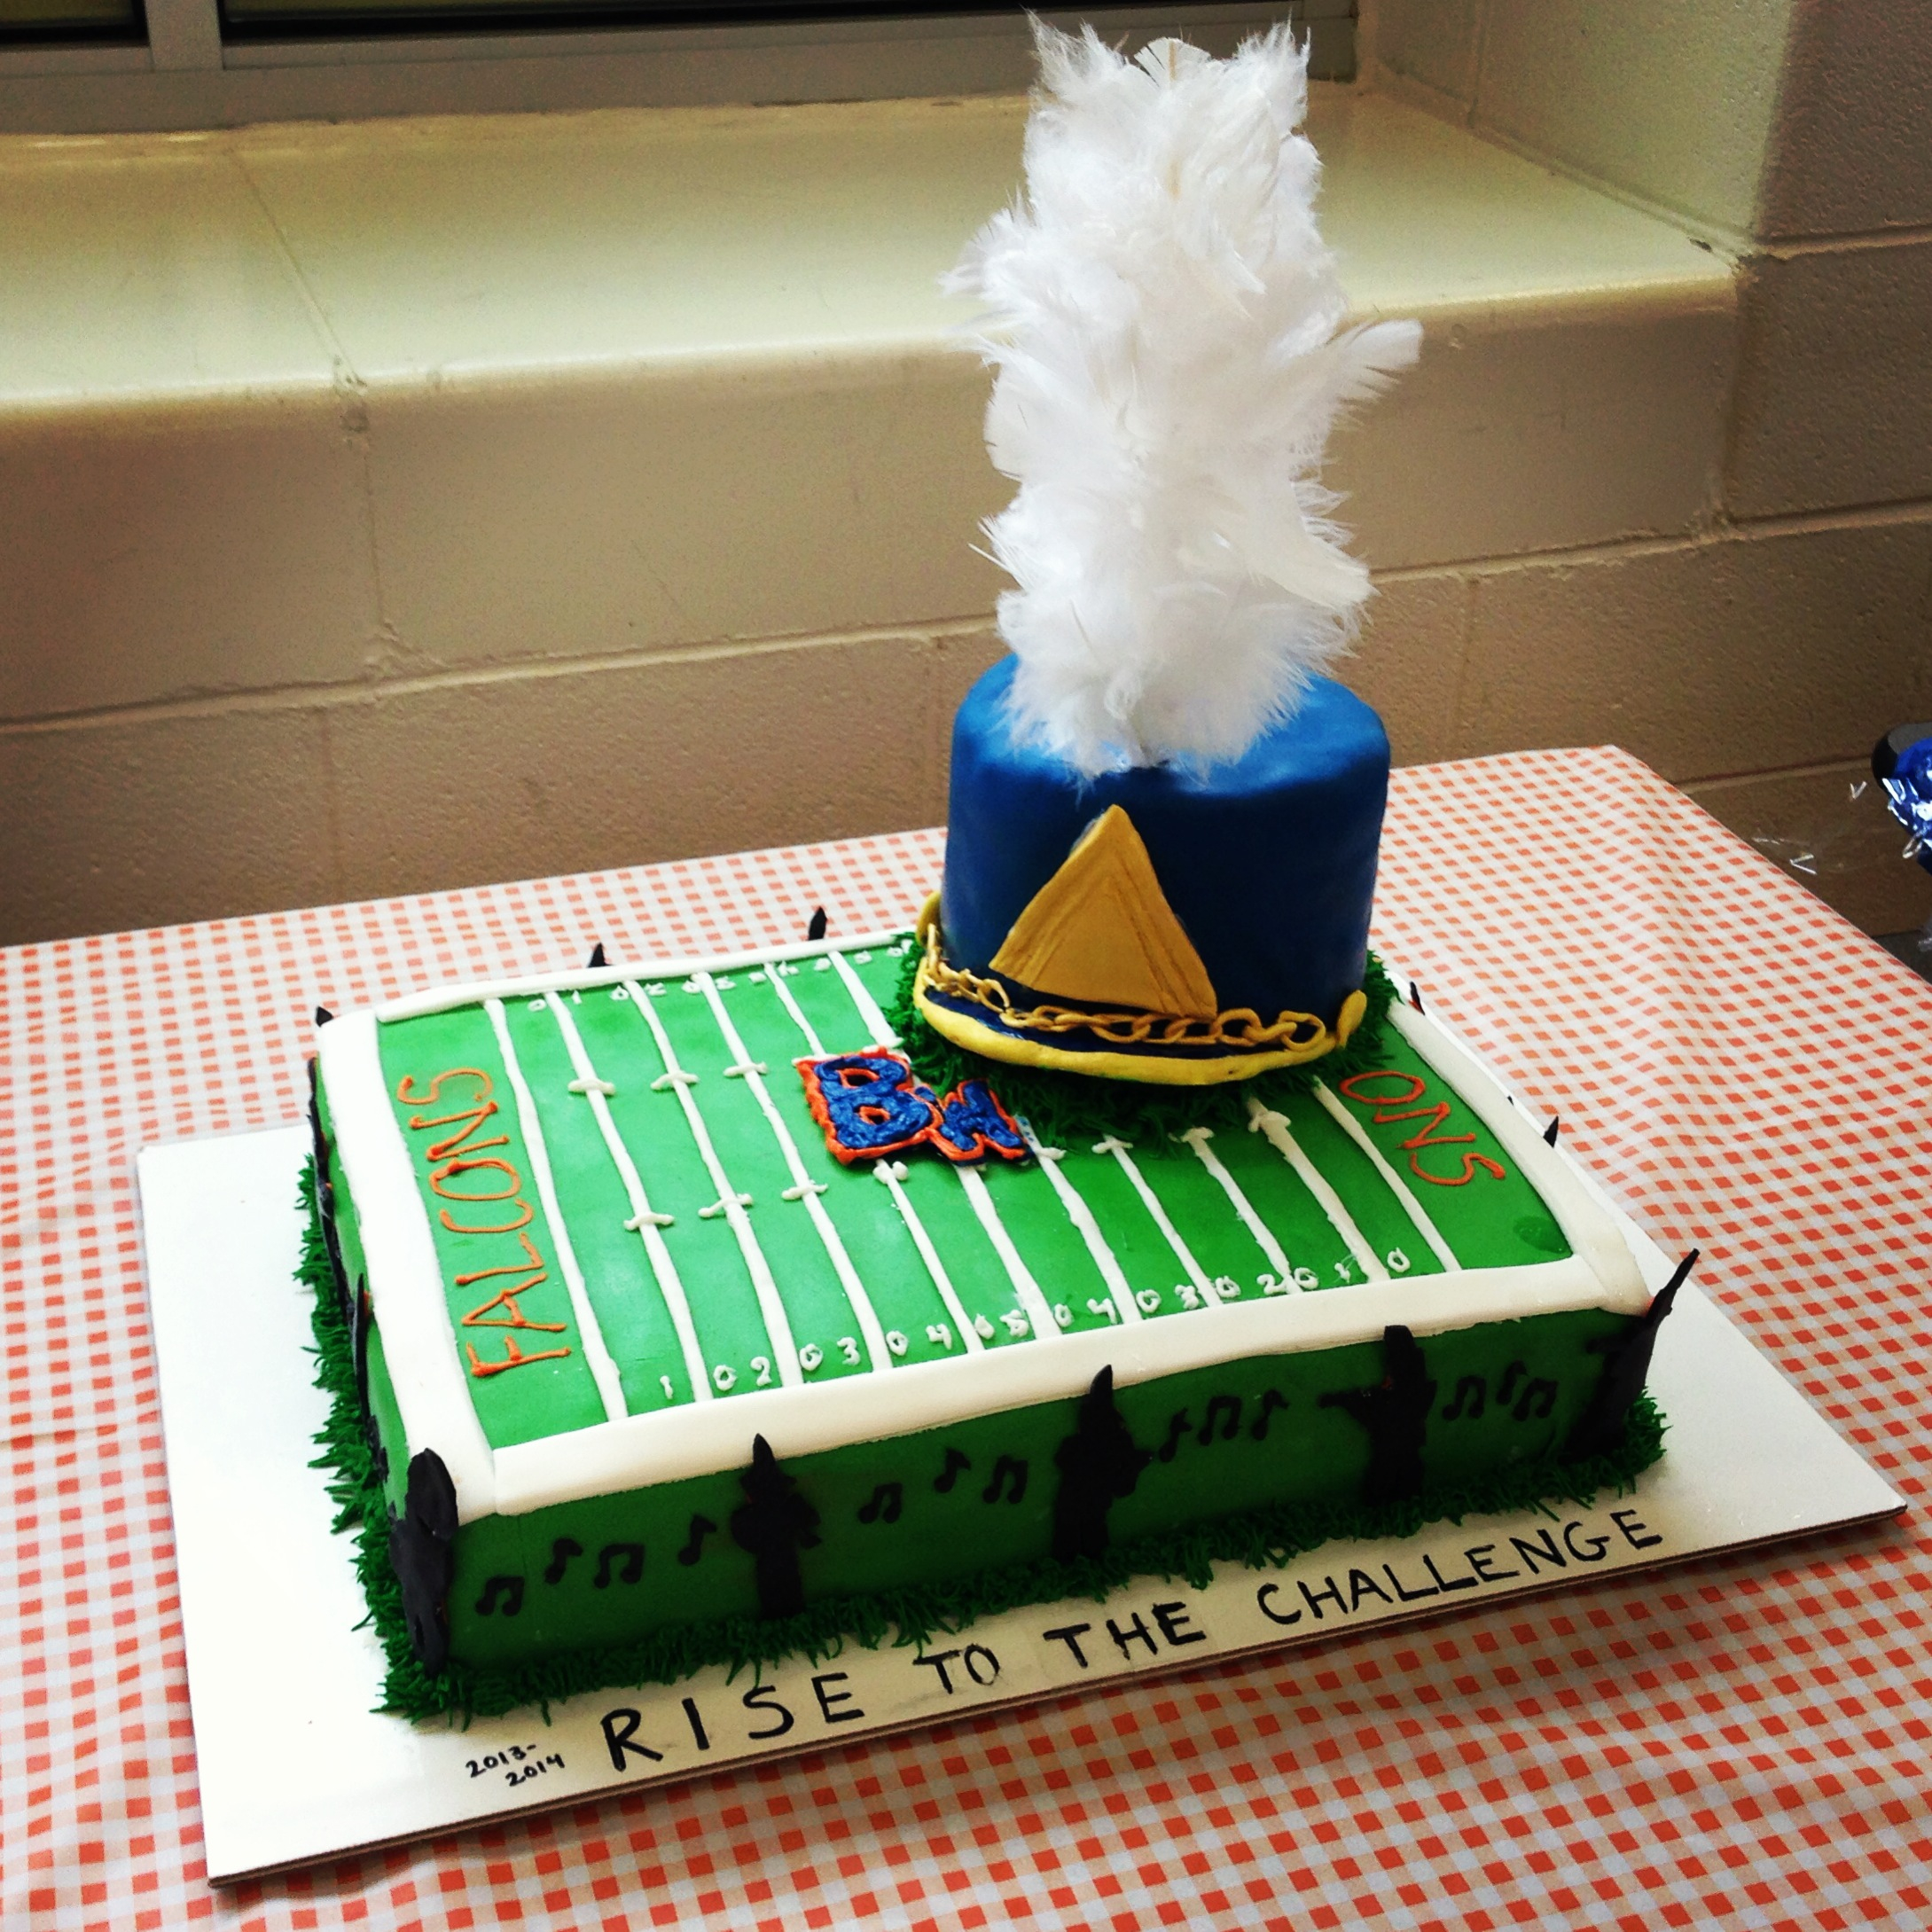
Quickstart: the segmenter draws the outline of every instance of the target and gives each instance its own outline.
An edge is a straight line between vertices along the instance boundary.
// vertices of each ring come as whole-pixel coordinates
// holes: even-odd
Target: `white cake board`
[[[1670,1421],[1668,1453],[1629,1495],[1549,1518],[1531,1511],[1431,1526],[1412,1538],[1330,1544],[1275,1572],[1223,1566],[1208,1590],[1138,1580],[1105,1602],[1076,1600],[989,1617],[927,1653],[850,1647],[832,1661],[779,1665],[747,1707],[748,1680],[711,1669],[680,1685],[600,1693],[458,1731],[373,1714],[383,1668],[351,1564],[349,1538],[332,1536],[324,1474],[309,1466],[327,1404],[313,1385],[309,1295],[294,1280],[302,1227],[295,1200],[308,1130],[298,1127],[147,1147],[137,1161],[209,1877],[216,1882],[766,1756],[821,1748],[1126,1676],[1151,1677],[1248,1650],[1271,1648],[1717,1551],[1872,1521],[1905,1506],[1706,1298],[1686,1291],[1661,1332],[1650,1385]],[[1525,1562],[1509,1539],[1553,1530],[1563,1568]],[[1636,1238],[1654,1287],[1670,1271],[1662,1255]]]

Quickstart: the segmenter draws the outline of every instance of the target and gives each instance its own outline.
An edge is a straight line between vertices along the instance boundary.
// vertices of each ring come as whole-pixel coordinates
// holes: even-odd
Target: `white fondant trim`
[[[1175,1137],[1193,1148],[1202,1165],[1223,1189],[1239,1219],[1253,1237],[1279,1279],[1290,1292],[1301,1292],[1287,1254],[1271,1230],[1267,1227],[1235,1178],[1208,1144],[1215,1131],[1208,1126],[1196,1126]]]
[[[1068,1216],[1080,1233],[1107,1288],[1122,1323],[1137,1323],[1144,1318],[1124,1272],[1102,1232],[1090,1205],[1060,1170],[1061,1150],[1044,1148],[1036,1138],[1029,1122],[1022,1118],[1017,1122],[1022,1135]]]
[[[1064,1340],[1046,1298],[1018,1251],[997,1209],[983,1176],[974,1168],[958,1167],[954,1169],[982,1225],[1006,1271],[1021,1309],[1029,1320],[1034,1341]]]
[[[825,956],[840,952],[885,949],[907,936],[903,929],[834,941],[827,940],[786,947],[704,958],[675,958],[562,973],[455,984],[403,996],[373,1008],[376,1020],[387,1023],[479,1003],[491,997],[506,1001],[551,993],[607,988],[637,980],[647,982],[682,980],[699,971],[725,973]]]
[[[341,1015],[321,1030],[318,1045],[321,1076],[366,1264],[367,1284],[410,1453],[430,1448],[442,1459],[455,1487],[460,1520],[467,1523],[497,1508],[492,1454],[473,1404],[444,1292],[442,1270],[407,1141],[394,1113],[379,1053],[377,1024],[372,1013]]]
[[[1635,1257],[1607,1209],[1574,1171],[1567,1157],[1547,1146],[1521,1110],[1511,1105],[1498,1084],[1476,1058],[1435,1021],[1396,1003],[1390,1007],[1390,1018],[1412,1047],[1441,1073],[1451,1087],[1483,1122],[1541,1195],[1572,1248],[1604,1287],[1603,1306],[1622,1313],[1643,1313],[1651,1299]]]
[[[1369,1159],[1424,1238],[1446,1271],[1457,1272],[1462,1265],[1412,1190],[1330,1089],[1318,1078],[1313,1084],[1314,1097]]]
[[[1053,1349],[1020,1345],[907,1365],[891,1374],[760,1392],[698,1408],[661,1411],[497,1451],[498,1507],[508,1515],[554,1504],[747,1467],[755,1434],[764,1435],[781,1459],[916,1432],[1083,1393],[1101,1367],[1111,1367],[1118,1387],[1221,1363],[1376,1340],[1391,1323],[1424,1336],[1500,1321],[1606,1304],[1585,1262],[1574,1255],[1563,1260],[1464,1275],[1451,1292],[1439,1275],[1387,1280],[1347,1290],[1217,1302],[1210,1314],[1067,1334]]]
[[[872,1033],[874,1044],[895,1049],[901,1044],[900,1036],[841,950],[834,950],[829,955],[834,971],[839,974],[859,1013],[863,1024]]]
[[[1201,1267],[1130,1155],[1130,1144],[1112,1135],[1095,1144],[1093,1152],[1112,1154],[1162,1232],[1192,1284],[1202,1295],[1204,1308],[1217,1305],[1211,1279]]]
[[[575,1070],[586,1090],[597,1122],[634,1212],[627,1225],[641,1236],[651,1269],[670,1318],[694,1401],[716,1399],[683,1284],[660,1229],[675,1224],[675,1216],[653,1210],[638,1169],[617,1128],[604,1095],[615,1088],[598,1079],[580,1032],[563,1001],[553,992],[547,999]]]
[[[794,1184],[785,1193],[786,1200],[802,1200],[836,1275],[864,1339],[873,1373],[895,1366],[881,1325],[863,1281],[819,1196],[824,1188],[812,1181],[787,1122],[777,1107],[764,1083],[765,1062],[753,1062],[710,973],[700,972],[693,975],[708,1005],[729,1051],[736,1056],[738,1064],[725,1071],[742,1076],[751,1088],[779,1146]]]
[[[751,1279],[783,1387],[802,1385],[803,1377],[783,1299],[745,1212],[744,1202],[748,1199],[731,1187],[692,1092],[692,1083],[675,1078],[673,1087],[701,1158],[720,1195],[716,1207],[724,1215],[737,1240]],[[669,1075],[682,1074],[675,1050],[652,999],[637,981],[623,982],[638,1013],[649,1029]],[[700,1218],[711,1211],[700,1209]]]
[[[583,1349],[608,1419],[618,1420],[628,1412],[619,1372],[607,1349],[561,1212],[537,1109],[509,1035],[503,1003],[492,998],[483,1003],[516,1099],[520,1121],[544,1214],[577,1323]]]
[[[1370,1284],[1389,1280],[1388,1271],[1362,1233],[1332,1185],[1321,1175],[1294,1137],[1285,1115],[1265,1107],[1258,1099],[1249,1098],[1250,1130],[1259,1130],[1285,1158],[1312,1194]]]

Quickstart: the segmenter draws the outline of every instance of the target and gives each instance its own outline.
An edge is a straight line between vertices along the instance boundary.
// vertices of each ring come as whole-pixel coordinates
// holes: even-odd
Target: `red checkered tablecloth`
[[[1927,1388],[1932,1264],[1932,991],[1629,757],[1600,751],[1531,754],[1396,774],[1378,914],[1379,944],[1537,1100],[1668,1250],[1702,1244],[1701,1279],[1915,1507],[1902,1522],[1209,1668],[573,1808],[216,1893],[202,1873],[195,1759],[132,1163],[143,1142],[294,1121],[315,1004],[350,1007],[431,982],[575,965],[598,938],[617,957],[707,951],[795,935],[821,903],[838,933],[904,920],[938,877],[941,838],[932,832],[0,951],[0,1232],[11,1494],[0,1577],[0,1917],[7,1927],[1413,1927],[1932,1925],[1928,1639],[1932,1572],[1918,1514],[1932,1437]]]

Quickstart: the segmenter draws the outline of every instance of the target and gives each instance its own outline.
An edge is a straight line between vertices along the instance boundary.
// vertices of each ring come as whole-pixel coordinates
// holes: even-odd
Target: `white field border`
[[[470,1522],[498,1507],[494,1458],[470,1397],[430,1225],[379,1061],[376,1018],[366,1012],[339,1016],[320,1029],[317,1051],[336,1153],[355,1207],[372,1308],[411,1455],[430,1446],[442,1459],[455,1487],[460,1521]]]
[[[1040,1336],[1053,1345],[974,1352],[822,1384],[787,1385],[720,1401],[630,1415],[593,1427],[488,1451],[489,1480],[474,1466],[478,1431],[462,1384],[419,1193],[405,1158],[350,1180],[358,1216],[402,1231],[414,1211],[423,1232],[408,1265],[399,1232],[383,1247],[389,1302],[409,1309],[436,1302],[450,1373],[415,1373],[417,1350],[433,1345],[418,1321],[403,1343],[384,1337],[411,1451],[454,1444],[469,1478],[457,1482],[460,1521],[525,1514],[553,1505],[739,1468],[749,1463],[753,1436],[761,1434],[785,1459],[1081,1395],[1104,1366],[1122,1387],[1251,1357],[1317,1350],[1377,1339],[1392,1324],[1424,1335],[1584,1308],[1640,1314],[1650,1298],[1631,1247],[1561,1153],[1547,1146],[1482,1067],[1430,1020],[1397,1005],[1390,1012],[1401,1033],[1482,1120],[1538,1188],[1574,1251],[1550,1263],[1374,1281],[1341,1291],[1216,1303],[1191,1318]],[[768,967],[774,963],[889,947],[904,935],[897,932],[699,961],[656,962],[435,991],[332,1024],[322,1031],[323,1073],[333,1107],[339,1077],[348,1076],[360,1100],[372,1093],[384,1110],[383,1140],[398,1138],[376,1060],[376,1020],[393,1021],[484,1001]],[[458,1429],[448,1402],[452,1383],[470,1426]],[[405,1283],[404,1265],[429,1271]],[[396,1374],[400,1354],[412,1373]]]

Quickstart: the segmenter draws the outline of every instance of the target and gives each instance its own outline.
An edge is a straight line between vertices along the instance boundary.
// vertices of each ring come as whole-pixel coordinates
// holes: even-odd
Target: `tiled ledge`
[[[0,452],[11,531],[1,567],[0,718],[48,717],[193,695],[353,683],[434,669],[956,619],[989,611],[997,581],[971,547],[978,520],[1004,499],[978,439],[985,378],[956,334],[966,311],[935,285],[966,236],[1013,192],[1023,104],[983,100],[755,111],[637,112],[261,129],[203,136],[0,142]],[[1326,222],[1360,312],[1422,317],[1426,362],[1340,450],[1337,473],[1366,552],[1380,568],[1583,545],[1693,527],[1717,468],[1733,321],[1730,266],[1665,226],[1398,105],[1319,88],[1314,132],[1327,159]]]
[[[974,549],[978,522],[1005,499],[979,437],[987,381],[936,278],[1016,184],[1023,103],[985,99],[749,111],[668,111],[270,128],[201,136],[0,141],[0,838],[9,856],[0,941],[930,822],[943,812],[945,724],[964,683],[997,647],[987,624],[1000,580]],[[1665,224],[1400,105],[1320,88],[1312,128],[1327,161],[1326,222],[1358,312],[1422,317],[1424,362],[1338,446],[1331,477],[1387,590],[1358,671],[1412,759],[1478,747],[1570,676],[1527,631],[1521,691],[1479,688],[1461,670],[1486,604],[1453,567],[1541,555],[1556,573],[1636,539],[1672,551],[1703,536],[1720,470],[1736,334],[1733,267]],[[872,720],[860,784],[846,767],[856,716]],[[1768,744],[1762,763],[1816,757]]]

